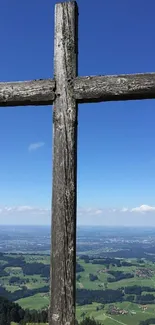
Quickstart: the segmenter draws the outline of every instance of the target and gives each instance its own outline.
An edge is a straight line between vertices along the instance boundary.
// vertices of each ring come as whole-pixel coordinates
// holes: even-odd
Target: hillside
[[[135,259],[111,258],[82,255],[77,258],[76,278],[77,276],[77,319],[80,321],[86,317],[93,317],[106,325],[120,323],[128,325],[132,322],[137,325],[142,321],[152,318],[155,312],[155,266],[154,262],[143,259]],[[49,269],[50,257],[46,255],[38,255],[6,254],[0,253],[0,295],[9,299],[10,301],[18,303],[23,309],[38,310],[42,310],[47,308],[49,304]]]

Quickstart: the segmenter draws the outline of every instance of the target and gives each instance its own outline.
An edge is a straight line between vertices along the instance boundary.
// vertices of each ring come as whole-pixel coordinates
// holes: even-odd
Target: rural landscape
[[[1,50],[0,111],[0,145],[1,149],[0,178],[0,325],[155,325],[155,153],[154,149],[155,137],[154,113],[155,87],[154,56],[155,49],[154,34],[154,23],[155,1],[72,1],[44,1],[2,1],[0,22],[2,43]]]
[[[88,317],[107,325],[121,324],[128,325],[132,323],[136,325],[142,325],[153,324],[155,321],[155,229],[134,228],[78,227],[77,247],[76,282],[77,292],[76,301],[77,305],[76,310],[76,318],[79,323]],[[12,305],[13,310],[12,314],[13,320],[12,324],[16,324],[20,323],[20,317],[24,316],[28,323],[46,323],[48,315],[49,297],[50,257],[48,251],[50,248],[49,227],[45,227],[42,232],[40,227],[31,227],[31,235],[28,227],[16,227],[16,230],[9,227],[1,227],[0,235],[3,239],[1,243],[2,251],[0,254],[0,296],[7,302]],[[38,237],[40,241],[40,245],[37,252],[36,245],[32,245],[32,240],[38,242]],[[12,243],[12,252],[9,251],[9,244]],[[27,246],[27,253],[22,249]],[[18,237],[18,243],[15,241]]]

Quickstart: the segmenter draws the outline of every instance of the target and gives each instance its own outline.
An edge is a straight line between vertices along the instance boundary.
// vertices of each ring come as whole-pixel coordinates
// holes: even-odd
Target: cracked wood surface
[[[53,113],[54,134],[53,153],[53,176],[52,199],[52,242],[51,265],[51,295],[49,325],[74,325],[75,317],[75,305],[76,283],[75,279],[76,273],[76,207],[77,191],[76,187],[77,171],[77,106],[76,101],[73,96],[73,81],[77,74],[77,32],[76,28],[77,24],[77,6],[75,2],[70,2],[66,3],[60,3],[56,5],[55,12],[55,42],[54,65],[54,70],[56,85],[56,97],[54,102]]]
[[[100,76],[90,76],[78,77],[68,80],[68,84],[73,85],[74,97],[77,101],[77,103],[100,102],[109,101],[134,100],[151,99],[155,99],[155,73],[142,73],[140,74],[110,75]],[[28,81],[20,82],[5,82],[0,83],[0,106],[15,106],[38,105],[48,105],[52,104],[55,98],[56,86],[56,79],[43,79],[41,80]]]
[[[75,79],[74,84],[74,94],[79,103],[110,101],[127,100],[155,99],[155,73],[146,73],[144,74],[134,74],[101,76],[97,76],[79,77]]]
[[[51,79],[44,80],[40,79],[40,80],[27,81],[21,82],[0,82],[0,106],[18,106],[39,105],[48,105],[53,103],[55,96],[55,81]]]

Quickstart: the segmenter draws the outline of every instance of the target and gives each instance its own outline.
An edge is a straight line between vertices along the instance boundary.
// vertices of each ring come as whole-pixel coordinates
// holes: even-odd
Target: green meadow
[[[107,270],[105,265],[91,263],[93,262],[86,263],[78,257],[77,262],[83,267],[83,271],[76,273],[79,277],[76,284],[78,289],[96,290],[117,289],[133,286],[143,286],[155,288],[155,266],[153,262],[144,262],[140,267],[135,258],[129,261],[135,265],[127,266],[122,266],[118,267],[111,264]],[[155,316],[155,302],[151,304],[147,304],[146,310],[142,310],[142,306],[135,302],[123,301],[122,303],[114,302],[113,304],[105,303],[103,309],[100,308],[101,304],[99,303],[95,303],[76,306],[76,317],[78,321],[82,321],[86,317],[91,317],[105,325],[114,325],[118,324],[127,325],[139,325],[139,322]],[[23,284],[10,284],[10,279],[15,276],[25,281],[24,286],[28,289],[41,289],[49,284],[46,278],[38,274],[28,275],[24,275],[21,267],[15,266],[13,267],[7,266],[7,262],[2,260],[0,263],[6,266],[4,270],[6,271],[7,275],[0,277],[0,284],[10,292],[14,292],[23,288]],[[24,309],[37,310],[46,309],[49,305],[49,296],[48,292],[39,292],[35,294],[15,301]],[[34,255],[24,255],[25,263],[43,263],[45,266],[50,264],[50,256]],[[110,271],[120,271],[126,273],[130,273],[134,275],[132,278],[127,278],[117,281],[109,282],[107,278],[112,277],[108,272]],[[150,277],[138,277],[136,272],[141,269],[150,269],[152,273]],[[127,314],[123,315],[123,314],[114,315],[109,313],[109,309],[112,305],[116,308],[125,310]],[[97,277],[95,281],[90,280],[90,273]],[[143,291],[142,295],[148,294],[148,292]],[[155,297],[155,292],[151,292]],[[11,325],[15,325],[13,322]]]

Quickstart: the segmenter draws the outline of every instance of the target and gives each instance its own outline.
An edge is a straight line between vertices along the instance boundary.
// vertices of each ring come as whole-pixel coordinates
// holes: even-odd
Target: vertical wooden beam
[[[55,39],[54,70],[56,85],[56,98],[54,102],[53,120],[54,126],[54,143],[53,178],[52,201],[52,243],[51,266],[51,296],[49,325],[74,325],[75,317],[76,287],[76,213],[77,190],[76,188],[77,176],[77,106],[76,101],[73,96],[73,83],[74,79],[77,75],[77,24],[78,12],[76,2],[58,3],[55,8]]]

